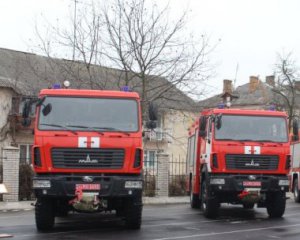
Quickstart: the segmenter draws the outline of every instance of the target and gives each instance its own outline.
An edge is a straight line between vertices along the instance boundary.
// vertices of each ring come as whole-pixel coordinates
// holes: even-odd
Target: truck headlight
[[[214,178],[210,179],[210,184],[215,185],[224,185],[225,183],[225,179],[219,178]]]
[[[33,188],[49,188],[51,187],[51,183],[50,180],[33,180]]]
[[[127,181],[126,180],[125,185],[126,190],[127,188],[142,189],[142,181]]]
[[[279,180],[278,185],[281,186],[289,186],[289,180]]]

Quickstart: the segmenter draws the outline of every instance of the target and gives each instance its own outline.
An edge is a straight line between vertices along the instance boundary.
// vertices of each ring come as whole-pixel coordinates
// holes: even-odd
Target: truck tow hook
[[[251,203],[255,203],[259,202],[259,201],[261,197],[259,193],[260,192],[254,191],[250,191],[244,190],[239,194],[238,195],[239,199],[243,202]]]

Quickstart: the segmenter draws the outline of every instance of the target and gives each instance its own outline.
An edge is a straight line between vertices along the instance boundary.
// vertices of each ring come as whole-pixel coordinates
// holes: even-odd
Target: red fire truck
[[[294,139],[292,139],[291,148],[292,161],[290,175],[289,174],[290,180],[290,190],[293,194],[294,196],[294,200],[296,203],[300,203],[300,198],[299,194],[300,188],[300,142],[298,138]]]
[[[221,203],[242,204],[244,208],[251,209],[256,203],[258,207],[266,207],[270,217],[280,217],[284,214],[286,201],[286,193],[289,187],[288,174],[290,167],[290,145],[288,135],[287,116],[284,112],[261,110],[219,109],[210,109],[201,112],[199,120],[196,121],[189,130],[188,149],[187,157],[189,166],[188,175],[188,184],[190,196],[191,208],[201,208],[205,216],[209,218],[213,218],[217,217],[219,208]]]
[[[36,121],[34,130],[33,163],[34,170],[36,174],[33,181],[33,186],[37,199],[35,207],[35,214],[36,226],[38,230],[50,230],[54,225],[56,216],[67,215],[70,210],[81,212],[96,212],[116,210],[116,215],[124,218],[126,227],[133,229],[139,229],[141,224],[142,206],[142,170],[143,160],[142,137],[142,124],[139,94],[133,92],[67,89],[45,89],[40,92],[38,101],[36,103]],[[28,114],[31,104],[27,103],[23,111],[24,123],[28,125]]]

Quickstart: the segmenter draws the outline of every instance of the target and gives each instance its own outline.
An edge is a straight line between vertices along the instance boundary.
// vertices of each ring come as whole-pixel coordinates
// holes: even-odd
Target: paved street
[[[244,210],[240,206],[222,205],[221,216],[215,220],[209,220],[203,217],[201,211],[190,209],[188,204],[164,205],[148,205],[144,207],[142,228],[138,231],[130,231],[124,228],[121,221],[117,219],[111,214],[101,215],[97,214],[89,215],[83,215],[73,214],[71,217],[58,219],[55,229],[47,233],[38,233],[35,228],[34,219],[34,213],[32,210],[24,211],[14,211],[0,212],[0,233],[8,233],[13,235],[14,239],[41,239],[45,240],[50,239],[116,239],[120,240],[131,239],[164,240],[171,239],[206,239],[210,240],[223,238],[221,240],[230,239],[275,239],[298,240],[300,236],[300,204],[293,203],[293,200],[288,200],[286,212],[284,218],[275,220],[269,219],[265,209]]]

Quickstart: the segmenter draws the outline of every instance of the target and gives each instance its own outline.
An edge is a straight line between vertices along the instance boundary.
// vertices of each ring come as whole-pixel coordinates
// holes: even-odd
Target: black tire
[[[298,182],[298,178],[295,178],[293,182],[293,190],[294,200],[296,203],[300,203],[299,189]]]
[[[267,196],[267,204],[266,202],[267,207],[267,211],[270,218],[281,218],[285,212],[286,200],[285,192],[277,192],[273,193],[269,193]]]
[[[254,203],[243,203],[243,208],[246,209],[253,209],[254,207]]]
[[[140,229],[141,227],[142,214],[142,210],[143,204],[142,206],[142,201],[141,197],[137,197],[139,198],[128,199],[126,202],[125,207],[125,224],[126,228],[131,229]]]
[[[195,209],[199,209],[201,206],[201,202],[199,196],[199,194],[194,194],[193,192],[192,181],[190,184],[190,204],[191,208]]]
[[[37,201],[35,208],[35,214],[36,226],[39,231],[47,231],[52,229],[54,225],[55,221],[55,214],[53,201],[48,199],[38,198]]]
[[[213,219],[217,217],[218,215],[220,204],[216,198],[211,198],[209,193],[206,180],[204,180],[201,185],[201,208],[205,217]]]

